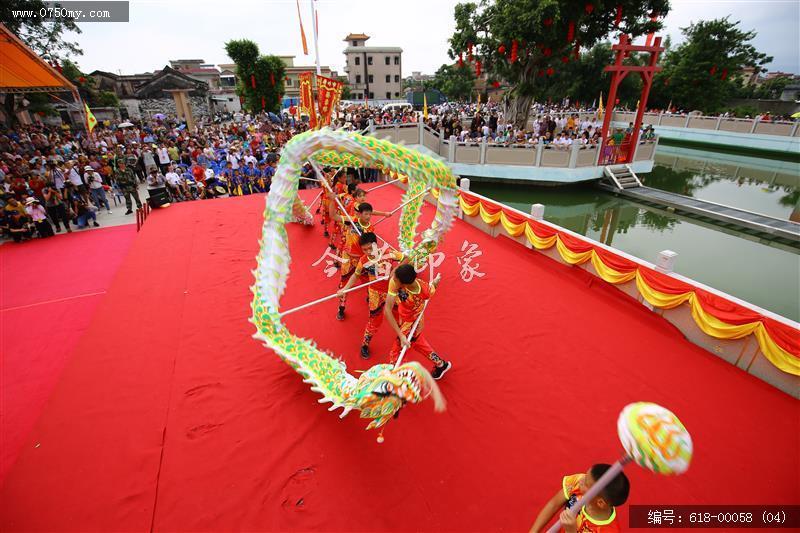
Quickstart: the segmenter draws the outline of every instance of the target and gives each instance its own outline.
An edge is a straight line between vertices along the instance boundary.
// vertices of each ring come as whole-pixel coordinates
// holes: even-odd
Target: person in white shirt
[[[85,170],[84,179],[88,185],[92,200],[92,203],[99,209],[104,206],[109,214],[112,214],[103,183],[102,176],[91,167],[87,165],[84,169]]]
[[[162,145],[156,149],[159,162],[159,166],[162,173],[165,173],[170,163],[170,159],[168,151],[166,147]]]
[[[175,171],[174,167],[170,166],[165,176],[165,179],[172,196],[177,202],[187,198],[183,178]]]
[[[238,153],[234,151],[231,152],[226,155],[226,160],[231,163],[233,171],[239,169],[239,162],[240,158]]]

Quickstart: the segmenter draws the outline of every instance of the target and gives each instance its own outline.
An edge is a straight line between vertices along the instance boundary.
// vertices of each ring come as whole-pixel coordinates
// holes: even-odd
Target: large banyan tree
[[[587,49],[614,33],[625,33],[633,37],[657,31],[662,25],[661,21],[669,10],[669,0],[481,0],[480,3],[460,3],[455,8],[456,29],[450,40],[450,57],[457,60],[458,67],[475,69],[477,76],[486,73],[490,84],[496,87],[503,81],[510,86],[505,98],[507,118],[517,127],[523,128],[526,123],[537,83],[544,83],[565,64],[578,59],[581,49]],[[604,88],[598,85],[598,93]]]

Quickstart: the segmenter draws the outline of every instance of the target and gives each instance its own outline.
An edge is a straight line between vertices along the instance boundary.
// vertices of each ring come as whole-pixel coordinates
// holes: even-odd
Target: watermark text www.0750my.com
[[[129,1],[80,1],[44,2],[44,6],[34,9],[28,9],[10,10],[13,18],[28,20],[57,21],[72,20],[76,22],[129,22]]]

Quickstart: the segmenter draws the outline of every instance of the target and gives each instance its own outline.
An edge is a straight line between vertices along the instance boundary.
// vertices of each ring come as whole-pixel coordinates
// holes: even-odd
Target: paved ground
[[[136,219],[135,211],[136,207],[135,200],[133,204],[134,213],[127,215],[124,214],[126,210],[125,205],[125,200],[124,195],[116,199],[113,194],[108,194],[109,204],[113,214],[109,214],[102,208],[97,214],[97,222],[103,227],[117,226],[127,224],[136,224]],[[145,184],[141,184],[138,189],[139,197],[144,203],[148,195]]]

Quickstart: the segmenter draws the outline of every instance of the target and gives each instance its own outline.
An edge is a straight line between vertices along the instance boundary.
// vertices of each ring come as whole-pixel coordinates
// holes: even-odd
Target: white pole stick
[[[338,292],[313,301],[290,309],[279,314],[281,318],[287,315],[307,308],[318,304],[338,297]],[[378,278],[378,279],[353,287],[342,292],[348,293],[368,286],[381,281],[385,281],[389,278]]]
[[[414,323],[407,338],[409,342],[408,346],[403,346],[399,355],[396,363],[394,368],[398,368],[402,362],[402,361],[407,350],[410,346],[415,333],[417,328],[430,301],[430,297],[425,302],[421,311]],[[433,268],[431,263],[429,275],[429,283],[432,283],[433,279]],[[430,261],[430,257],[429,255],[428,261]]]
[[[313,208],[314,205],[321,196],[324,191],[322,190],[321,190],[312,201],[309,205],[309,209]]]
[[[403,346],[396,363],[394,368],[398,368],[402,362],[405,354],[412,341],[414,334],[427,307],[429,300],[426,300],[422,310],[417,318],[414,323],[407,338],[409,342],[409,346]]]
[[[303,180],[305,180],[310,181],[317,182],[321,181],[318,179],[305,177],[301,177],[298,179]]]
[[[366,192],[372,192],[376,190],[396,182],[401,180],[398,178],[396,179],[395,179],[377,186],[370,189]]]
[[[315,4],[314,0],[311,0],[311,18],[312,22],[313,32],[315,51],[316,71],[317,75],[321,75],[321,71],[319,55],[318,39],[317,26],[317,18],[316,13]]]
[[[319,178],[319,182],[330,191],[340,210],[345,216],[359,236],[362,234],[358,226],[356,226],[353,220],[347,212],[339,200],[338,197],[323,178]],[[380,236],[376,234],[376,237],[389,246],[393,251],[399,251],[387,241]],[[309,161],[319,177],[321,172],[315,162]]]
[[[393,210],[389,212],[387,216],[373,224],[373,227],[386,220],[392,216],[398,211],[408,204],[415,200],[415,199],[428,193],[432,189],[429,187],[422,192],[416,195]]]
[[[314,169],[320,183],[333,195],[334,199],[341,211],[347,218],[350,223],[359,235],[360,237],[361,232],[355,224],[353,220],[347,212],[341,203],[338,197],[327,182],[322,176],[322,174],[317,164],[313,161],[308,161]]]

